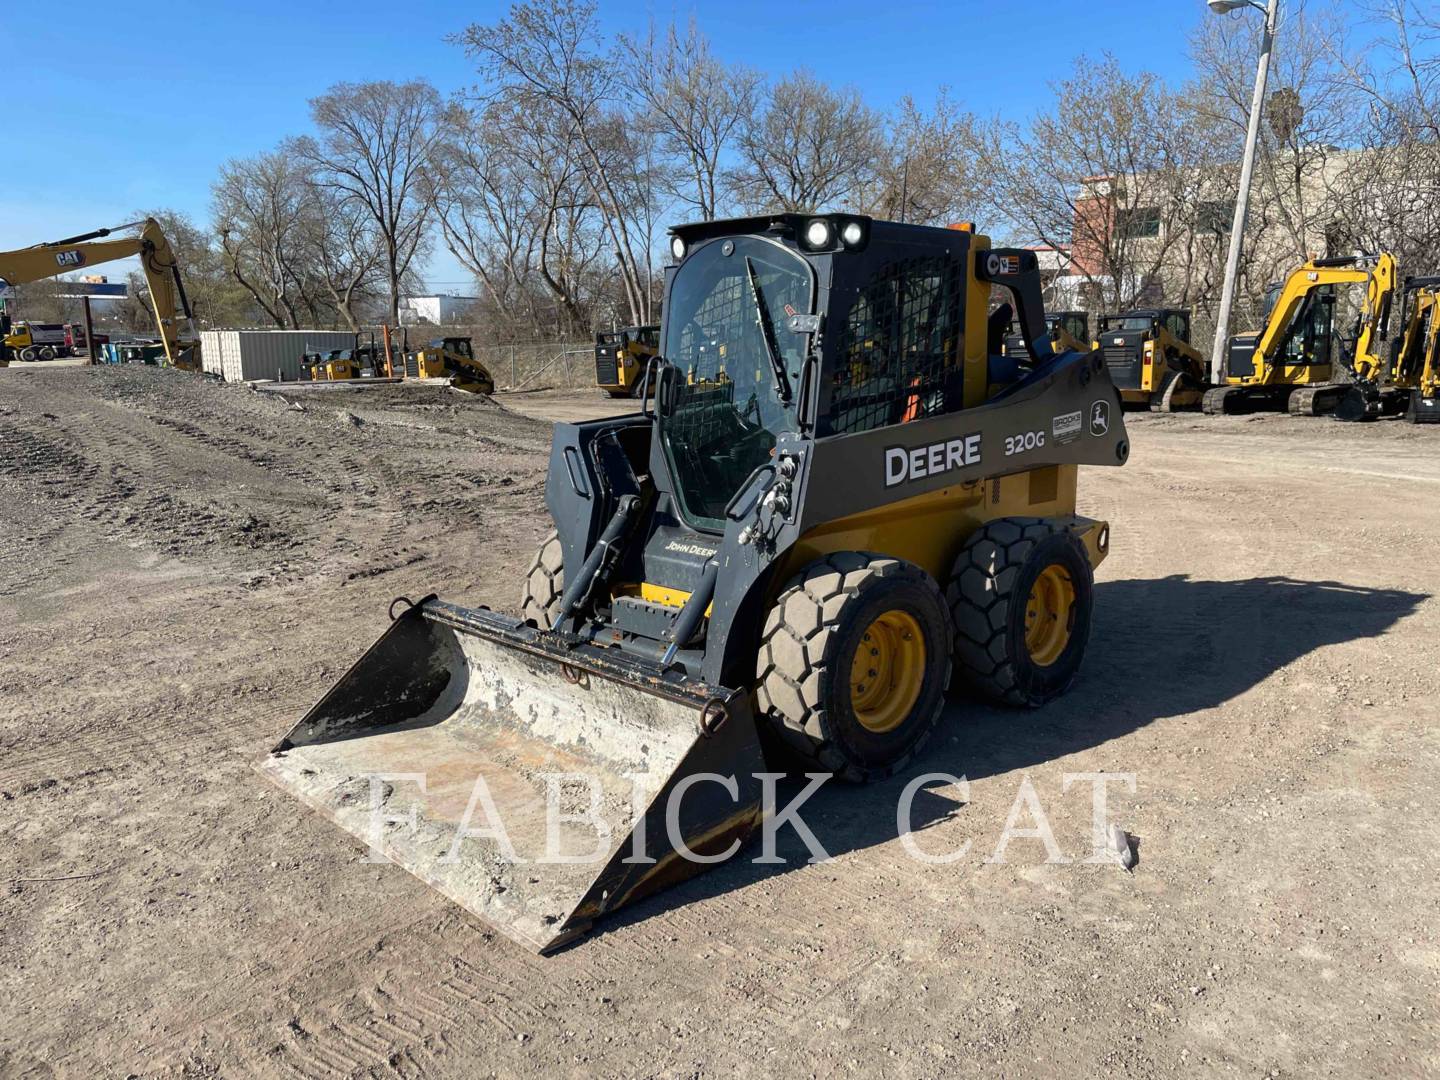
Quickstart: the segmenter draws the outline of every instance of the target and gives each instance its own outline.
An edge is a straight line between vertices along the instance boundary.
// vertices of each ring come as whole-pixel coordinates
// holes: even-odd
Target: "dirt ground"
[[[624,410],[591,393],[501,395],[497,403],[434,389],[275,396],[153,368],[0,372],[0,1076],[324,1076],[1093,1075],[1354,1076],[1440,1073],[1437,669],[1440,607],[1430,584],[1440,520],[1440,430],[1291,418],[1131,417],[1132,463],[1082,475],[1082,511],[1113,522],[1113,554],[1098,572],[1096,623],[1083,679],[1063,702],[1027,715],[953,701],[944,735],[909,775],[866,790],[829,785],[807,803],[805,819],[834,858],[814,865],[788,833],[783,866],[737,861],[630,909],[575,947],[543,960],[521,950],[396,867],[364,863],[359,845],[256,775],[252,766],[381,631],[391,597],[426,594],[514,609],[522,571],[543,531],[548,418]],[[1111,785],[1110,816],[1139,840],[1139,866],[1090,865],[1090,784],[1063,789],[1065,773],[1133,772],[1135,793]],[[910,859],[896,833],[895,798],[910,776],[941,770],[969,777],[968,799],[937,791],[916,801],[914,843],[934,854],[972,846],[947,865]],[[1048,862],[1044,842],[1021,836],[991,860],[1026,778],[1067,862]]]

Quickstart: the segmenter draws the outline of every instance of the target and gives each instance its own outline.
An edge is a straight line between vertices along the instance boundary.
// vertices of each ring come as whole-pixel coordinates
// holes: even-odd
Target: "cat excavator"
[[[1201,408],[1208,415],[1277,411],[1312,416],[1332,413],[1350,385],[1336,380],[1337,371],[1347,371],[1353,376],[1381,370],[1383,344],[1387,336],[1391,301],[1397,282],[1397,264],[1392,254],[1384,253],[1312,259],[1289,273],[1283,283],[1270,287],[1265,329],[1233,336],[1228,345],[1225,383],[1205,392]],[[1337,333],[1335,308],[1338,288],[1364,286],[1364,301],[1352,336]]]
[[[1440,276],[1407,276],[1401,290],[1400,331],[1394,339],[1386,365],[1358,362],[1354,380],[1336,406],[1333,418],[1344,421],[1367,421],[1403,413],[1415,423],[1434,422],[1429,411],[1415,408],[1424,375],[1431,361],[1428,355],[1436,335],[1436,311],[1440,298]]]
[[[17,286],[137,255],[147,284],[151,305],[168,365],[188,371],[200,371],[199,343],[193,328],[193,316],[184,288],[176,256],[158,221],[147,219],[12,251],[0,252],[0,284]],[[104,238],[133,229],[139,230],[137,235],[112,239]],[[10,346],[0,344],[0,359],[9,359]],[[185,324],[183,337],[180,324],[181,317]]]
[[[621,906],[734,856],[774,809],[772,764],[788,760],[859,783],[906,771],[942,724],[946,688],[1026,711],[1061,696],[1079,674],[1096,601],[1092,570],[1109,552],[1111,525],[1076,513],[1081,466],[1123,466],[1130,448],[1118,395],[1099,352],[1056,348],[1046,330],[1041,273],[1032,250],[996,249],[970,226],[946,229],[839,214],[784,214],[690,224],[671,229],[654,393],[634,413],[554,426],[545,495],[553,530],[534,554],[515,615],[426,597],[394,602],[387,631],[259,763],[270,780],[521,944],[544,953],[560,947]],[[1024,356],[998,355],[1009,311],[987,309],[992,288],[1010,293],[1025,342]]]
[[[1402,318],[1403,333],[1397,353],[1393,373],[1394,382],[1410,388],[1404,410],[1405,419],[1412,424],[1440,424],[1440,276],[1407,279]]]

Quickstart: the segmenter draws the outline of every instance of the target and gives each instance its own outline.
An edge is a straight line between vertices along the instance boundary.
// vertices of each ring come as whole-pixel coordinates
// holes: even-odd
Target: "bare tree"
[[[323,293],[332,308],[353,332],[360,328],[360,306],[376,299],[383,287],[383,261],[373,222],[367,212],[354,201],[338,197],[332,190],[310,183],[307,187],[307,196],[301,230],[307,272],[317,284],[314,291]]]
[[[472,24],[454,38],[477,63],[485,84],[478,93],[483,102],[516,105],[543,103],[559,125],[545,133],[557,155],[562,145],[572,145],[582,165],[579,175],[592,203],[599,208],[618,271],[631,321],[650,322],[653,300],[642,237],[636,234],[633,175],[641,133],[618,108],[622,100],[621,65],[613,50],[601,47],[594,4],[588,0],[536,0],[513,6],[508,18],[493,25]]]
[[[1272,64],[1271,91],[1257,149],[1242,292],[1252,304],[1258,303],[1266,282],[1325,243],[1327,228],[1333,236],[1338,190],[1334,185],[1358,134],[1356,95],[1343,83],[1339,58],[1345,52],[1343,8],[1333,5],[1290,10]],[[1248,119],[1259,40],[1254,20],[1238,18],[1202,20],[1192,40],[1191,51],[1199,79],[1190,98],[1193,115],[1212,122],[1237,160]]]
[[[1424,273],[1440,266],[1440,46],[1440,17],[1431,6],[1407,0],[1378,0],[1369,7],[1372,38],[1366,48],[1341,54],[1346,83],[1359,99],[1364,122],[1357,138],[1358,152],[1352,154],[1337,181],[1332,215],[1347,223],[1357,246],[1396,253],[1403,266]]]
[[[297,303],[304,306],[301,260],[303,256],[303,221],[309,192],[304,164],[284,150],[226,162],[213,189],[215,223],[230,273],[278,328],[298,328]]]
[[[493,102],[458,124],[437,158],[432,194],[447,248],[483,283],[487,310],[505,324],[506,332],[525,338],[590,331],[594,323],[593,301],[608,236],[601,211],[591,199],[579,146],[552,138],[557,119],[546,100],[517,98]]]
[[[893,120],[886,153],[879,160],[871,195],[856,207],[882,217],[923,224],[947,224],[973,216],[990,181],[990,169],[982,155],[983,143],[975,116],[960,109],[951,99],[947,88],[940,88],[933,110],[927,113],[909,95],[902,99]]]
[[[1194,169],[1225,156],[1224,148],[1210,147],[1192,134],[1182,98],[1153,73],[1128,74],[1109,56],[1097,64],[1081,57],[1069,78],[1054,85],[1055,103],[1022,131],[1016,126],[991,122],[983,132],[983,159],[1007,164],[993,173],[989,208],[998,221],[1009,220],[1014,239],[1045,244],[1069,253],[1072,273],[1085,282],[1079,301],[1090,309],[1116,310],[1163,297],[1163,271],[1189,234],[1188,216],[1194,210]]]
[[[744,125],[739,142],[743,165],[728,172],[729,185],[736,199],[749,210],[806,211],[840,207],[866,187],[884,147],[883,119],[865,103],[854,87],[832,88],[804,69],[770,87],[760,112]]]
[[[320,135],[292,140],[289,145],[312,167],[314,182],[347,209],[358,207],[368,216],[379,244],[390,320],[398,324],[401,287],[410,266],[422,255],[428,235],[430,206],[423,189],[423,179],[445,127],[447,112],[438,92],[427,82],[417,80],[404,83],[386,82],[340,83],[310,102],[311,114]]]
[[[745,67],[724,65],[711,54],[709,43],[692,20],[683,36],[673,23],[659,36],[653,25],[645,39],[622,37],[622,47],[636,76],[632,86],[644,119],[658,137],[660,154],[670,161],[673,170],[668,178],[657,176],[668,192],[704,220],[719,216],[722,194],[722,160],[757,106],[762,79],[759,73]]]

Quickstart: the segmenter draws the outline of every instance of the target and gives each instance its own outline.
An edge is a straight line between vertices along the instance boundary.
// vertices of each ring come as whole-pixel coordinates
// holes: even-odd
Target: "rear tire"
[[[53,347],[49,346],[40,347],[39,354],[39,359],[43,361],[54,361],[57,357],[57,352]]]
[[[886,778],[907,764],[926,742],[938,724],[951,671],[952,632],[942,593],[932,578],[915,565],[873,553],[842,552],[813,563],[783,587],[766,620],[757,665],[757,703],[775,732],[805,762],[855,783]]]
[[[961,550],[946,594],[956,632],[956,665],[958,681],[976,693],[997,703],[1036,708],[1066,691],[1076,678],[1087,645],[1093,607],[1093,572],[1083,544],[1068,528],[1043,518],[999,518],[976,531]]]
[[[563,552],[557,533],[552,531],[542,543],[528,571],[521,593],[521,617],[533,621],[542,629],[551,629],[559,616],[564,587]]]

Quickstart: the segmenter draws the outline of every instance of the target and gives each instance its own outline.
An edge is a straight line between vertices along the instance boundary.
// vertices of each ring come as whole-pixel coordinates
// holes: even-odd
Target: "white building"
[[[438,325],[452,324],[463,321],[469,317],[478,298],[471,296],[458,296],[446,294],[437,294],[424,296],[402,297],[398,306],[402,325],[412,325],[418,323],[428,323]]]

